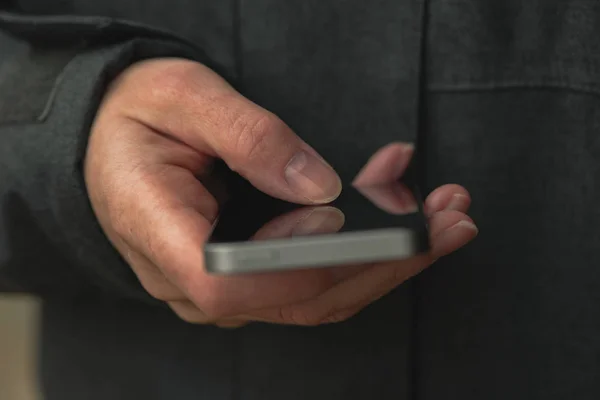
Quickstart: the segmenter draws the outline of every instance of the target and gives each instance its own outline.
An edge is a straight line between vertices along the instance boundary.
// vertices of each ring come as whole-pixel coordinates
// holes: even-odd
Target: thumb
[[[334,170],[307,144],[302,140],[282,121],[273,114],[240,95],[223,79],[202,64],[182,60],[154,61],[154,69],[166,69],[162,76],[156,72],[145,80],[149,81],[148,96],[140,96],[147,101],[146,107],[137,107],[131,111],[134,118],[140,120],[154,129],[176,138],[204,154],[220,158],[233,170],[248,180],[257,188],[273,196],[289,201],[305,204],[326,203],[337,197],[341,190],[341,182]],[[122,86],[128,86],[126,76],[121,82]],[[139,88],[139,80],[130,84]],[[166,73],[169,79],[163,79]]]

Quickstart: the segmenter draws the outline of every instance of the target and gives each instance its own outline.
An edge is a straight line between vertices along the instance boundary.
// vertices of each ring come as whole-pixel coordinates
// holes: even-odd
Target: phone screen
[[[313,235],[332,235],[350,232],[402,228],[409,229],[423,236],[423,251],[428,249],[428,239],[426,219],[423,212],[421,196],[415,186],[406,182],[399,181],[390,183],[361,187],[346,185],[337,199],[329,204],[320,206],[303,206],[276,199],[257,190],[247,183],[238,184],[223,207],[213,230],[209,243],[232,243],[249,241],[286,239],[295,236],[295,227],[317,211],[326,211],[336,219],[333,224],[324,224],[325,228],[308,234]]]

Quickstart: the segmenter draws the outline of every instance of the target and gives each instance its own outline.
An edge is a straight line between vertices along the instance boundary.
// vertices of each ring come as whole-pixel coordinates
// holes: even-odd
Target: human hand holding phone
[[[218,211],[216,199],[196,177],[203,174],[214,159],[220,159],[263,192],[284,200],[310,205],[327,203],[339,194],[340,182],[333,170],[277,117],[241,96],[221,78],[204,66],[187,60],[163,59],[145,61],[133,65],[114,81],[102,102],[92,127],[85,159],[85,180],[93,209],[104,232],[132,269],[150,295],[168,304],[182,319],[192,323],[237,326],[254,320],[281,324],[314,325],[346,319],[427,266],[434,260],[464,245],[476,235],[476,228],[466,213],[469,203],[468,192],[455,184],[435,190],[425,201],[431,236],[431,251],[409,260],[379,264],[268,273],[243,276],[212,276],[204,268],[203,244],[207,239]],[[412,154],[412,147],[391,143],[375,155],[356,180],[395,179],[401,176]]]

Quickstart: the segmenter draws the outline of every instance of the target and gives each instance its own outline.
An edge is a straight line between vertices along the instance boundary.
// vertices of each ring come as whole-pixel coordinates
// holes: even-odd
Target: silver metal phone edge
[[[369,231],[347,232],[326,235],[310,236],[301,236],[290,238],[238,243],[207,243],[204,247],[204,267],[208,273],[222,275],[256,273],[326,267],[339,265],[400,260],[416,255],[426,250],[423,238],[424,233],[405,228],[387,228]]]

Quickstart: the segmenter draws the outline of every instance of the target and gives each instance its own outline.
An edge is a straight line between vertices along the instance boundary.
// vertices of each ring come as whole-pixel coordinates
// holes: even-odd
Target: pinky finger
[[[470,217],[463,213],[451,210],[436,212],[429,220],[432,251],[432,255],[434,259],[440,258],[457,250],[473,240],[478,234],[478,229]]]

